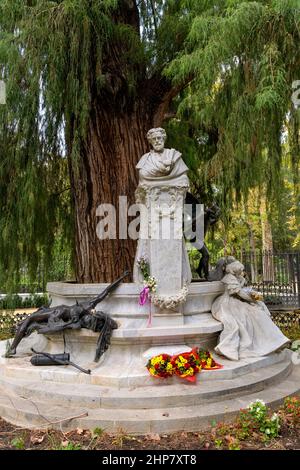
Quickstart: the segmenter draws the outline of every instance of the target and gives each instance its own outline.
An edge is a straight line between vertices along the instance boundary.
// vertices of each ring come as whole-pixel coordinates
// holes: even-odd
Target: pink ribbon
[[[151,301],[149,295],[150,290],[148,286],[145,286],[140,293],[139,301],[139,305],[144,306],[147,301],[149,300],[150,304],[150,309],[147,326],[148,327],[152,325],[152,318]]]
[[[148,286],[145,286],[140,293],[139,304],[143,306],[147,302],[149,298],[149,294],[150,290]]]

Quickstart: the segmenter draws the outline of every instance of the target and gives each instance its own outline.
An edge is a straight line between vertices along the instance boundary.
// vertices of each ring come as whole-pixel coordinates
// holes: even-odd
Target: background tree
[[[281,138],[284,123],[290,141],[295,167],[299,154],[299,117],[291,102],[291,85],[300,75],[299,28],[299,6],[297,1],[287,0],[260,1],[212,0],[56,0],[0,0],[0,51],[1,77],[7,81],[7,106],[1,108],[0,132],[1,138],[0,190],[2,205],[0,212],[2,271],[9,268],[13,273],[20,263],[27,261],[34,270],[41,254],[50,257],[58,226],[66,226],[66,242],[73,245],[76,279],[80,282],[109,282],[132,264],[135,248],[133,240],[99,240],[96,235],[96,208],[102,202],[111,203],[118,207],[118,195],[127,195],[129,204],[133,202],[137,179],[135,164],[147,148],[145,133],[152,126],[167,125],[170,135],[169,144],[181,150],[191,168],[191,178],[194,191],[209,199],[216,187],[220,203],[227,208],[247,194],[250,188],[267,181],[267,196],[275,200],[282,185],[281,172]],[[70,185],[70,209],[66,211],[64,190]],[[66,161],[69,175],[60,176]]]

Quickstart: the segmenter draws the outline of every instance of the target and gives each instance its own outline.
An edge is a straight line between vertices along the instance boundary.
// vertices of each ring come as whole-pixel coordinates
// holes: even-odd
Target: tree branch
[[[65,188],[58,192],[54,193],[51,194],[52,197],[56,197],[59,196],[65,192],[69,191],[70,189],[71,191],[71,186],[66,188]]]
[[[158,126],[170,115],[169,111],[170,105],[173,99],[183,90],[190,84],[193,79],[193,76],[188,76],[185,81],[175,86],[173,86],[171,82],[162,76],[155,85],[155,87],[158,91],[158,98],[160,102],[154,115],[154,125]]]
[[[154,24],[155,33],[156,39],[157,37],[158,25],[157,23],[155,7],[153,1],[154,0],[150,0],[150,3],[152,11]]]

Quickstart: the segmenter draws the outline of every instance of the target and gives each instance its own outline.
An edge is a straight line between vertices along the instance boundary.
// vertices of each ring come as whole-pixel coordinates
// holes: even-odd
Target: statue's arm
[[[240,290],[237,294],[240,298],[249,302],[253,303],[253,300],[251,296],[250,298],[250,295],[242,289],[240,289]]]
[[[229,295],[233,296],[234,295],[239,297],[240,299],[253,303],[253,299],[252,298],[243,288],[243,286],[240,280],[235,276],[231,274],[226,274],[222,280],[222,281],[227,287],[227,288]]]

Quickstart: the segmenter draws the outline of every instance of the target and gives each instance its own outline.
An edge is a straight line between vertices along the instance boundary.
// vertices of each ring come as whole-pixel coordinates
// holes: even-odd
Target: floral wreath
[[[172,309],[176,308],[181,303],[185,302],[188,294],[188,288],[186,283],[178,294],[172,296],[162,295],[156,294],[157,285],[157,281],[154,276],[150,276],[149,267],[149,263],[146,257],[142,257],[137,260],[137,264],[141,271],[144,278],[144,287],[140,294],[140,299],[139,301],[140,305],[144,305],[148,299],[156,306],[161,308]]]

